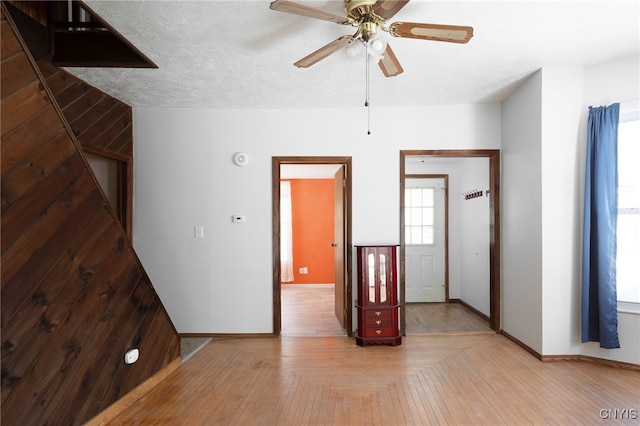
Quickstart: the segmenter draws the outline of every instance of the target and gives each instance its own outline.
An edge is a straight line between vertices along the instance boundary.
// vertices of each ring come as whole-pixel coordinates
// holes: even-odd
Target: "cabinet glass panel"
[[[375,268],[375,257],[373,253],[370,253],[367,257],[368,278],[369,302],[375,302],[375,275],[376,277]]]
[[[385,254],[380,254],[380,273],[379,271],[380,277],[380,302],[385,302],[387,293],[386,288],[387,283],[386,282],[386,258]]]

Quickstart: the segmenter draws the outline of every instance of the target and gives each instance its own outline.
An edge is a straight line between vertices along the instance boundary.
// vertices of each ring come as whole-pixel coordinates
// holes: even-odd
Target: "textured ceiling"
[[[239,108],[355,107],[363,105],[365,97],[365,57],[353,59],[341,51],[307,69],[296,69],[294,62],[342,35],[353,34],[354,29],[325,21],[269,10],[269,1],[103,1],[87,0],[87,4],[158,65],[160,69],[122,69],[70,68],[72,72],[105,91],[135,106]],[[390,43],[405,71],[397,77],[385,78],[375,64],[371,69],[370,99],[372,106],[398,106],[498,102],[540,67],[586,66],[640,54],[640,5],[638,1],[447,1],[412,0],[389,22],[402,21],[474,26],[474,36],[467,45],[398,38],[382,33]],[[302,1],[308,5],[343,14],[343,1]]]

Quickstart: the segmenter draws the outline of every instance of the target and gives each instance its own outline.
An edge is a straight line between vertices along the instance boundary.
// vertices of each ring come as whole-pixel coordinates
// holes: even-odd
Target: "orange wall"
[[[294,281],[287,284],[334,283],[334,250],[331,246],[334,232],[334,179],[291,179],[291,186],[293,234],[293,245]],[[308,267],[308,274],[300,274],[299,269],[303,267]]]

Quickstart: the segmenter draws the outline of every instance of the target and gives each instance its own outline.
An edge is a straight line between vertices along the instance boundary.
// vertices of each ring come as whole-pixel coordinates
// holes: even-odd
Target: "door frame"
[[[344,166],[345,176],[344,196],[345,246],[344,272],[345,280],[344,298],[346,307],[346,319],[345,323],[348,337],[353,337],[353,324],[352,313],[353,309],[352,286],[352,220],[351,216],[352,206],[352,157],[314,156],[279,156],[272,159],[272,243],[273,261],[272,265],[273,285],[273,332],[275,336],[280,336],[282,324],[281,311],[281,272],[280,261],[281,257],[280,246],[280,166],[288,164],[304,165],[333,164]]]
[[[449,174],[406,174],[402,180],[401,185],[401,201],[402,205],[401,214],[401,241],[405,239],[404,230],[404,195],[405,179],[443,179],[445,188],[444,197],[444,270],[445,292],[445,303],[449,303],[449,219]],[[406,255],[406,251],[402,251],[402,256],[401,263],[404,263],[404,255]],[[406,282],[403,281],[403,287]]]
[[[401,312],[400,317],[401,334],[406,335],[405,282],[405,238],[404,229],[405,225],[404,212],[405,170],[405,163],[406,157],[415,156],[422,156],[438,158],[447,158],[458,157],[462,158],[485,157],[489,158],[490,247],[489,252],[489,287],[490,306],[489,325],[495,332],[500,332],[501,322],[500,257],[500,150],[486,149],[488,150],[400,150],[400,157],[400,233],[400,280],[399,285]]]

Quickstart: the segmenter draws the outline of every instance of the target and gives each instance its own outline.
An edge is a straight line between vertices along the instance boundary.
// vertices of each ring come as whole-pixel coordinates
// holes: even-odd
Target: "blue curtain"
[[[617,190],[618,186],[617,147],[619,115],[619,103],[605,107],[589,108],[587,136],[587,149],[585,187],[582,266],[582,342],[592,341],[600,342],[600,347],[609,349],[620,347],[618,336],[617,316],[616,265],[617,237]]]

